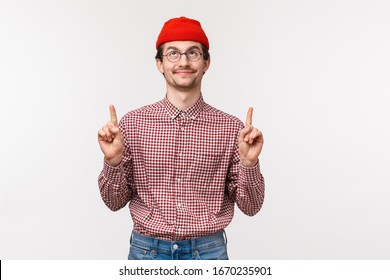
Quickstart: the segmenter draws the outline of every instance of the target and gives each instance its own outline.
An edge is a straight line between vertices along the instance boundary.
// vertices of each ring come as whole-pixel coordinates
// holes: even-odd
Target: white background
[[[0,0],[0,115],[1,119],[0,214],[0,259],[126,259],[132,223],[127,207],[115,213],[106,208],[99,195],[97,179],[104,162],[97,141],[97,131],[109,118],[108,104],[115,104],[119,115],[164,98],[165,83],[154,62],[155,42],[164,22],[173,17],[184,16],[199,19],[210,40],[211,66],[203,81],[203,92],[206,102],[244,120],[247,107],[255,107],[253,124],[264,132],[265,143],[261,158],[261,168],[266,180],[266,199],[262,210],[254,217],[246,217],[237,210],[234,220],[227,230],[230,259],[390,259],[390,253],[390,171],[389,127],[390,111],[390,2],[386,0],[346,0],[190,1],[60,0],[56,1]]]

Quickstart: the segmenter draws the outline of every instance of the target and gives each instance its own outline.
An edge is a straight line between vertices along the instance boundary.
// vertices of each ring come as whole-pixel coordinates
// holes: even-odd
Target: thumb
[[[123,142],[123,137],[122,135],[119,127],[112,124],[111,123],[108,127],[111,133],[113,134],[114,138],[122,142]]]
[[[252,125],[247,125],[249,126],[246,126],[240,131],[239,136],[239,140],[242,141],[246,141],[248,140],[246,136],[251,132],[253,128]]]

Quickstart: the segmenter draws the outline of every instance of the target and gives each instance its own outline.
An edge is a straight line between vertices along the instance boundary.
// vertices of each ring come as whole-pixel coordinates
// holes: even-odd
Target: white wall
[[[262,171],[266,179],[266,199],[262,211],[255,217],[246,217],[238,211],[231,225],[227,228],[229,252],[231,259],[390,259],[389,151],[390,87],[390,2],[385,0],[348,0],[190,1],[60,0],[56,1],[0,0],[0,115],[1,119],[0,238],[0,259],[126,259],[132,223],[127,208],[114,213],[104,206],[98,191],[97,178],[104,161],[97,142],[97,131],[109,118],[108,104],[115,104],[119,115],[164,98],[165,82],[154,66],[155,41],[164,22],[170,18],[184,15],[200,20],[210,39],[212,63],[203,83],[205,101],[244,120],[248,105],[255,107],[254,124],[264,132],[265,144],[261,157]]]

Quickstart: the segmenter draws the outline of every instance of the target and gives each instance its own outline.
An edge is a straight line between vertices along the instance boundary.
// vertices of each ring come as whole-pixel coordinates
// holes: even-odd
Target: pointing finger
[[[253,109],[251,106],[248,110],[246,120],[246,126],[251,125],[252,123],[252,119]]]
[[[115,126],[111,124],[108,125],[108,130],[109,130],[111,134],[115,135],[119,133],[120,133],[120,128],[119,130],[118,126]]]
[[[110,109],[111,121],[114,125],[114,126],[118,126],[118,123],[116,111],[114,106],[112,105],[110,105],[109,108]]]

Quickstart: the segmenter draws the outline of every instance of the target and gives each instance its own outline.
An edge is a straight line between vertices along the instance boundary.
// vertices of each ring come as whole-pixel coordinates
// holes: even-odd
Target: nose
[[[189,59],[188,58],[186,53],[181,53],[181,55],[178,61],[176,62],[180,64],[180,65],[184,64],[184,65],[188,64]],[[183,58],[184,56],[184,60]]]

